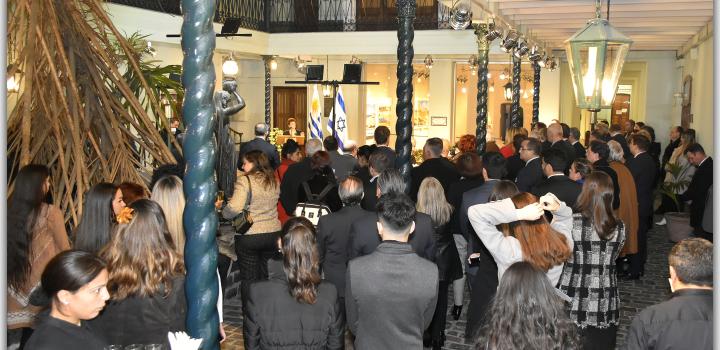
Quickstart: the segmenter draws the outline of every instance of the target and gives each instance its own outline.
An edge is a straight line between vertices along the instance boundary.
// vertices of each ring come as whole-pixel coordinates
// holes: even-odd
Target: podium
[[[282,145],[289,139],[293,139],[299,146],[303,147],[305,143],[306,136],[299,136],[281,135],[277,135],[276,138],[276,143]]]

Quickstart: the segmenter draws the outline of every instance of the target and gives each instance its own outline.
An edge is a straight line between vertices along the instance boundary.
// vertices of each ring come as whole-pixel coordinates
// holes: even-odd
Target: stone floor
[[[645,276],[638,280],[632,281],[619,281],[622,310],[617,343],[620,348],[624,343],[625,335],[634,315],[640,310],[667,299],[670,294],[669,286],[667,280],[669,275],[667,263],[667,255],[673,244],[667,240],[667,233],[664,226],[656,226],[648,233],[648,259],[645,271]],[[224,307],[227,341],[222,345],[222,349],[243,349],[242,332],[242,313],[238,297],[227,299]],[[454,321],[449,315],[446,330],[446,341],[444,349],[474,349],[472,342],[465,342],[464,335],[466,315],[464,311],[459,321]],[[469,301],[466,296],[465,303]],[[452,297],[452,291],[448,294]],[[468,309],[466,304],[464,310]],[[449,306],[454,302],[450,301]]]

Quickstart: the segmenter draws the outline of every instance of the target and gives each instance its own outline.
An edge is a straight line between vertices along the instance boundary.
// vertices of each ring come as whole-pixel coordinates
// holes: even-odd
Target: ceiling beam
[[[622,18],[635,18],[636,20],[640,18],[664,18],[665,21],[672,21],[678,17],[690,18],[694,20],[703,21],[713,16],[712,10],[676,10],[672,11],[653,11],[635,12],[611,13],[610,22],[613,23],[615,19]],[[536,11],[535,13],[507,15],[504,12],[503,15],[516,22],[524,22],[524,20],[537,19],[555,20],[580,19],[584,19],[588,20],[594,18],[594,14],[582,13],[563,13],[555,14],[539,13]]]
[[[586,4],[588,3],[584,1],[568,0],[542,1],[510,1],[490,0],[499,3],[500,10],[520,8],[542,8],[555,7],[576,6]],[[613,0],[611,6],[611,11],[614,10],[616,5],[635,4],[639,4],[653,6],[657,4],[674,4],[680,6],[682,6],[688,3],[707,3],[711,5],[714,4],[712,0],[640,0]],[[603,3],[603,12],[606,12],[606,7]],[[594,5],[592,5],[594,10]]]

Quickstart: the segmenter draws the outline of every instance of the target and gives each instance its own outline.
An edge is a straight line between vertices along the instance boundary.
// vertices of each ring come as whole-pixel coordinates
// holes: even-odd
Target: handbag
[[[315,226],[317,226],[320,217],[325,215],[330,214],[331,210],[328,206],[322,203],[322,201],[329,191],[334,187],[333,184],[327,184],[323,189],[320,194],[316,195],[311,193],[309,186],[307,182],[303,182],[302,185],[306,195],[307,201],[305,202],[298,203],[294,212],[295,216],[299,216],[307,218]]]
[[[232,225],[235,230],[235,234],[245,234],[250,228],[253,224],[253,220],[249,211],[249,207],[252,197],[252,190],[251,183],[248,176],[246,174],[246,178],[248,182],[248,187],[249,187],[245,203],[243,210],[232,219]]]

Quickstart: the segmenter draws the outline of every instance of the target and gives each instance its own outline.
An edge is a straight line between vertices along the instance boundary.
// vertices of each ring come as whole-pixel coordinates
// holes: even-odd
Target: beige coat
[[[618,184],[620,191],[620,205],[615,214],[622,220],[625,226],[626,239],[622,250],[620,256],[637,253],[638,249],[638,242],[637,233],[639,225],[638,206],[637,194],[635,182],[631,172],[625,165],[619,162],[613,161],[608,164],[616,172],[618,180]]]
[[[263,186],[262,179],[259,174],[247,176],[239,173],[235,185],[233,196],[228,202],[223,211],[223,217],[230,219],[243,211],[249,188],[248,183],[249,178],[252,190],[252,198],[250,202],[249,210],[253,223],[246,234],[253,234],[277,232],[281,230],[281,225],[278,219],[277,205],[280,191],[280,185],[273,186]]]

